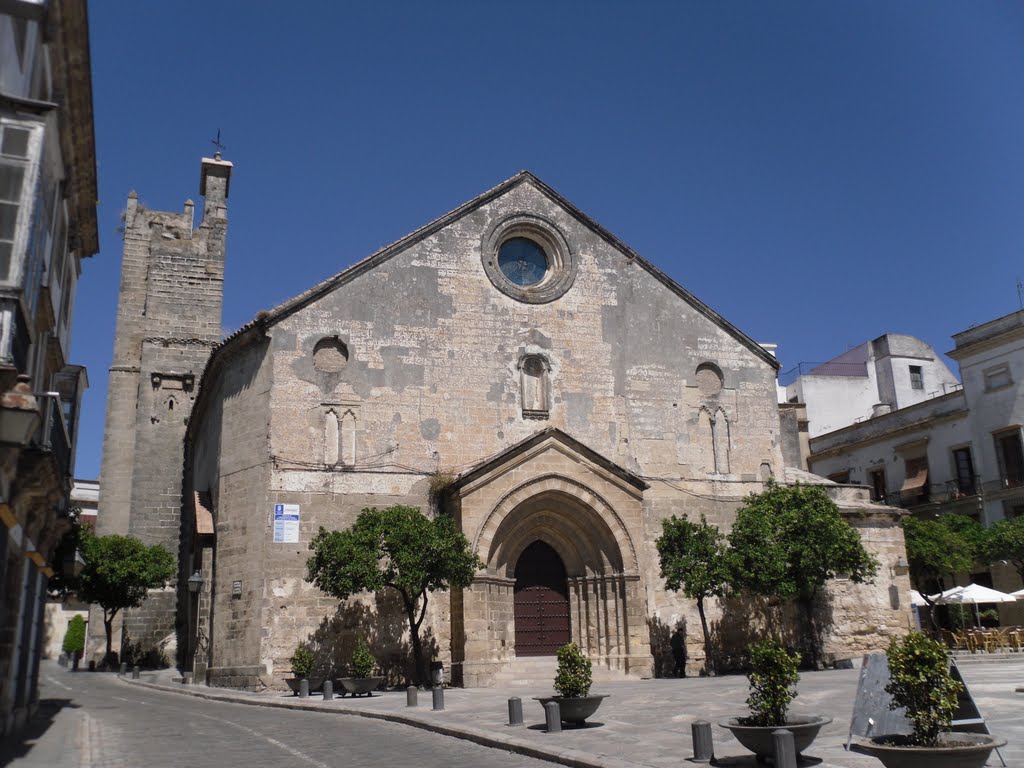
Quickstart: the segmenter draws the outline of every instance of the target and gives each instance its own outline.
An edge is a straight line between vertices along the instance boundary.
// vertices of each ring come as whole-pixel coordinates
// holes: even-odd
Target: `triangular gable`
[[[693,308],[724,330],[757,356],[777,370],[780,364],[770,353],[618,238],[530,172],[524,170],[496,186],[331,277],[269,311],[260,312],[256,318],[225,339],[214,351],[213,356],[223,347],[254,328],[266,328],[308,305],[338,287],[373,269],[418,242],[423,240],[462,217],[497,198],[520,184],[528,181],[582,224],[640,266]]]
[[[533,449],[548,441],[557,443],[565,448],[567,452],[583,459],[617,478],[621,482],[633,488],[635,492],[641,492],[649,488],[649,484],[632,472],[618,465],[561,430],[553,427],[548,427],[515,444],[496,455],[485,460],[458,476],[448,488],[455,493],[504,465],[514,463],[517,458],[530,454]]]

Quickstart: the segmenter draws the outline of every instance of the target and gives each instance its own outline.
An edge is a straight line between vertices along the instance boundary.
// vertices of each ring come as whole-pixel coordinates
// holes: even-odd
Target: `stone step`
[[[496,674],[494,683],[495,687],[540,687],[551,689],[557,669],[557,659],[553,656],[538,656],[536,657],[522,657],[514,660],[508,668]],[[592,679],[594,683],[615,682],[635,679],[622,672],[609,669],[599,664],[594,664],[592,670]]]
[[[956,651],[952,655],[959,667],[968,664],[989,664],[1020,660],[1024,657],[1024,653],[1018,652],[976,653],[972,653],[965,651]]]

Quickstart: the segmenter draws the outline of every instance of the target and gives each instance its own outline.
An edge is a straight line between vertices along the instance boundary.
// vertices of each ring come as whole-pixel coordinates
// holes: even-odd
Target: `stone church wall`
[[[663,591],[654,542],[670,514],[700,515],[727,530],[743,497],[783,474],[774,366],[713,315],[692,303],[527,180],[369,269],[357,267],[330,292],[265,326],[266,344],[214,370],[201,430],[196,433],[196,465],[218,465],[214,503],[217,534],[212,663],[232,679],[239,668],[265,670],[264,684],[289,676],[288,659],[298,642],[313,638],[336,666],[345,660],[357,633],[370,637],[383,665],[398,678],[405,647],[404,617],[388,599],[369,595],[342,607],[304,581],[309,542],[320,526],[336,529],[350,526],[362,508],[400,503],[429,508],[428,486],[433,473],[458,475],[549,427],[560,430],[649,485],[633,512],[621,499],[614,502],[639,563],[623,589],[623,638],[653,658],[657,674],[661,640],[685,619],[691,666],[704,656],[694,603]],[[481,245],[497,222],[523,211],[543,219],[569,242],[577,270],[571,290],[551,303],[525,305],[496,289],[481,262]],[[509,589],[500,575],[488,573],[478,592],[433,595],[426,623],[439,657],[451,664],[451,633],[466,650],[483,637],[499,648],[510,617],[502,597],[488,607],[474,600]],[[878,647],[886,630],[898,631],[907,609],[890,605],[887,590],[838,586],[831,604],[836,623],[826,648],[839,659]],[[900,531],[868,513],[861,524],[869,548],[884,556],[883,573],[898,560]],[[300,541],[290,544],[272,542],[271,510],[276,502],[301,505]],[[523,360],[541,360],[543,385],[529,384],[537,405],[526,412]],[[642,665],[623,648],[598,647],[609,664],[643,675]],[[728,624],[729,606],[712,605],[709,616],[720,623],[723,643],[735,643],[746,630]],[[487,515],[463,506],[464,533],[475,542]],[[581,464],[558,469],[567,479],[585,477]],[[493,679],[493,668],[467,681],[481,685]],[[243,581],[241,597],[228,597],[234,580]]]

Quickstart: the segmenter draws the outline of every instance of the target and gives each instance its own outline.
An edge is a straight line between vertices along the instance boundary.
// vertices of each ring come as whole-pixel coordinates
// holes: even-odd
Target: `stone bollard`
[[[407,700],[407,707],[418,707],[418,687],[411,685],[406,688]]]
[[[692,722],[691,726],[694,755],[692,761],[699,763],[709,763],[714,759],[711,722],[702,720]]]
[[[182,677],[182,681],[181,681],[183,685],[191,685],[193,678],[193,672],[183,672]]]
[[[558,733],[562,730],[561,725],[560,708],[557,702],[551,701],[544,704],[546,723],[546,730],[550,733]]]
[[[326,680],[323,684],[323,701],[331,701],[333,698],[333,684],[331,680]]]
[[[128,666],[126,662],[121,662],[118,674],[118,676],[122,677],[126,676],[127,672]]]
[[[140,679],[140,666],[137,665],[132,668],[132,679],[136,680]]]
[[[305,698],[309,696],[309,680],[305,678],[300,680],[299,698]]]
[[[523,725],[523,719],[522,702],[519,697],[512,697],[508,699],[508,704],[509,726],[519,726]]]
[[[432,688],[432,693],[433,711],[441,711],[445,709],[444,700],[444,690],[442,686],[436,686]]]
[[[775,768],[797,768],[797,761],[793,734],[790,730],[784,729],[779,729],[772,732],[774,751],[774,764]]]

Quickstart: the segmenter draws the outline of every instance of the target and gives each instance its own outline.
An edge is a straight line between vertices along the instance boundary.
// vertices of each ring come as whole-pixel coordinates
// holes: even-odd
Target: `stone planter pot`
[[[896,735],[875,737],[868,742],[858,742],[855,750],[875,756],[886,768],[981,768],[985,766],[992,751],[1006,744],[1006,740],[986,734],[948,732],[940,735],[940,745],[935,747],[909,746],[907,736]],[[953,742],[963,744],[959,746],[942,742]]]
[[[774,744],[772,734],[780,726],[753,726],[743,725],[744,717],[737,717],[718,722],[719,726],[730,730],[741,745],[756,755],[759,760],[774,757]],[[795,751],[799,756],[809,747],[816,737],[820,729],[832,721],[831,717],[801,716],[790,716],[783,727],[793,733]]]
[[[309,683],[309,692],[311,693],[321,688],[325,678],[323,677],[311,677],[307,678],[289,678],[284,680],[294,695],[298,696],[302,679],[308,679]]]
[[[363,695],[372,696],[372,692],[378,688],[384,677],[368,677],[366,678],[341,678],[337,680],[341,691],[342,696],[349,694],[353,696],[358,696]]]
[[[557,702],[559,706],[560,717],[561,721],[577,725],[582,725],[586,719],[595,713],[603,700],[610,695],[593,695],[577,698],[564,698],[560,696],[542,697],[534,697],[543,707],[549,702]]]

